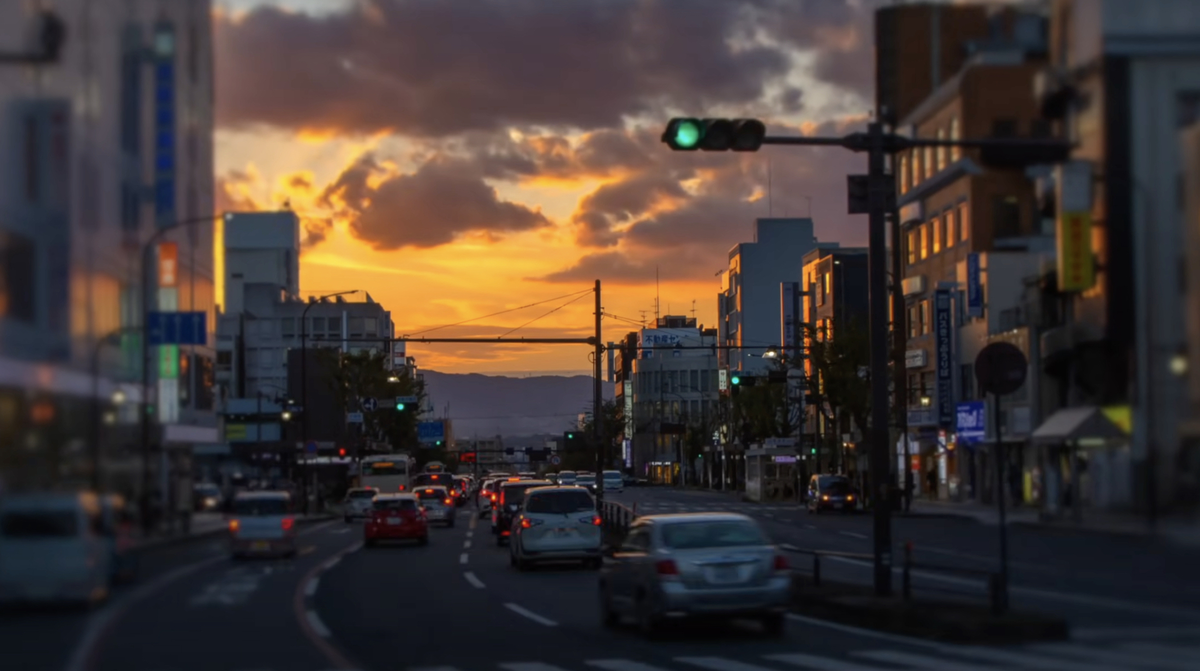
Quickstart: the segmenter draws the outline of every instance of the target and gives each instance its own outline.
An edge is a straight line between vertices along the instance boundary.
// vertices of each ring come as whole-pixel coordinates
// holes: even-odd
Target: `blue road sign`
[[[377,400],[372,397],[367,397],[362,399],[361,403],[363,410],[369,412],[377,410]]]
[[[422,422],[418,423],[418,436],[420,442],[434,442],[445,439],[445,428],[443,422],[439,421],[432,421],[428,422]]]
[[[314,454],[318,452],[318,443],[315,441],[309,441],[305,446],[305,450],[307,453]]]
[[[207,312],[159,312],[153,311],[148,313],[147,322],[149,334],[149,344],[153,346],[164,345],[207,345]]]
[[[956,428],[958,440],[968,446],[984,441],[986,434],[986,407],[984,401],[970,401],[957,403],[957,415]]]
[[[969,253],[967,257],[967,295],[968,315],[972,317],[981,317],[983,313],[983,295],[981,279],[980,257],[978,253]]]

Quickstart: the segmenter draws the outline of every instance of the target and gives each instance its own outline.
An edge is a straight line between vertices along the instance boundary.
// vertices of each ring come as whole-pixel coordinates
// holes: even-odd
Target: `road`
[[[1119,669],[1191,669],[1200,650],[1200,611],[1186,593],[1196,585],[1191,575],[1170,594],[1166,587],[1186,554],[1105,544],[1105,539],[1035,536],[1014,529],[1013,561],[1034,564],[1047,555],[1046,578],[1036,571],[1013,572],[1018,588],[1066,594],[1176,612],[1174,619],[1062,600],[1045,601],[1082,617],[1077,640],[1051,646],[965,648],[920,641],[793,617],[783,639],[767,639],[751,624],[686,631],[651,644],[629,629],[605,630],[599,622],[595,572],[573,567],[546,567],[522,574],[509,567],[506,548],[496,547],[487,522],[464,513],[455,529],[435,529],[430,545],[362,549],[360,525],[329,521],[302,529],[301,555],[291,560],[233,562],[218,539],[162,550],[146,558],[146,580],[117,594],[109,605],[92,613],[57,612],[10,615],[0,621],[0,668],[28,671],[572,671],[782,671],[787,668],[826,671],[1041,669],[1104,671]],[[807,516],[800,511],[738,503],[718,494],[646,488],[614,496],[645,511],[666,510],[736,509],[755,515],[780,542],[865,552],[869,519],[846,516]],[[994,530],[953,520],[897,520],[897,535],[934,550],[986,557]],[[1098,575],[1142,562],[1141,573],[1111,573],[1104,589]],[[1073,561],[1080,564],[1074,575],[1054,573]],[[1128,579],[1142,582],[1141,590],[1115,586]],[[1014,604],[1031,608],[1022,592],[1014,592]],[[854,574],[865,569],[845,563],[836,570]]]

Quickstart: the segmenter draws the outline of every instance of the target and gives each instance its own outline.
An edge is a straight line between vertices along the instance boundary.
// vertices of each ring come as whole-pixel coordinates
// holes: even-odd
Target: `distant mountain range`
[[[436,417],[447,417],[452,420],[455,439],[465,439],[504,436],[507,442],[518,437],[543,434],[558,435],[575,425],[579,414],[591,410],[593,395],[592,377],[579,375],[571,376],[548,375],[521,377],[474,374],[450,374],[424,370],[424,377],[427,391]],[[605,399],[613,399],[613,385],[604,381],[602,386]]]

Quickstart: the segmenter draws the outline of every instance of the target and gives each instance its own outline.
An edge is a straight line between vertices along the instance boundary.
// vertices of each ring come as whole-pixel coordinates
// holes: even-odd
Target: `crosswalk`
[[[1103,647],[1073,643],[1038,644],[1007,648],[986,648],[947,646],[922,651],[893,649],[857,651],[844,656],[824,656],[806,652],[740,655],[736,657],[710,656],[683,656],[671,658],[670,663],[648,662],[631,659],[591,659],[563,665],[541,661],[513,661],[485,665],[408,667],[407,671],[796,671],[1195,671],[1200,654],[1200,646],[1190,641],[1180,644],[1132,642]]]

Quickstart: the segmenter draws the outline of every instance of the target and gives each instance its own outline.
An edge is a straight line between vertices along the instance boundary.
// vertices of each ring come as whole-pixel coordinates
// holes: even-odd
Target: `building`
[[[717,341],[717,330],[698,327],[694,318],[679,316],[664,316],[657,320],[655,328],[642,329],[637,335],[637,358],[633,360],[628,388],[632,390],[632,400],[625,400],[626,408],[633,407],[632,417],[626,419],[633,429],[631,466],[638,477],[646,477],[655,482],[677,482],[682,470],[689,473],[683,476],[691,483],[694,473],[690,455],[712,447],[712,435],[720,424]],[[689,469],[680,469],[680,463],[687,460]]]
[[[765,370],[767,363],[761,358],[764,351],[780,345],[781,283],[797,281],[802,269],[802,257],[817,246],[812,218],[760,218],[755,221],[754,242],[736,244],[729,252],[729,269],[722,274],[722,290],[718,297],[718,339],[727,349],[719,350],[720,365],[731,370],[746,371]]]
[[[143,465],[149,468],[154,489],[190,493],[190,485],[176,486],[158,466],[165,464],[183,481],[190,479],[188,452],[192,446],[217,440],[217,426],[210,389],[212,364],[211,335],[207,345],[167,345],[152,348],[147,399],[154,399],[149,452],[144,449],[138,423],[142,391],[144,310],[206,312],[205,332],[213,331],[213,129],[211,3],[207,0],[161,2],[133,0],[99,11],[87,0],[60,0],[52,5],[64,23],[66,36],[58,60],[36,65],[7,62],[0,66],[0,104],[4,109],[0,199],[0,445],[26,448],[0,452],[0,467],[14,487],[93,482],[89,445],[100,445],[99,486],[139,495]],[[26,37],[37,34],[39,3],[0,2],[0,35],[7,53],[32,48]],[[146,260],[145,283],[138,270]]]
[[[1181,451],[1190,458],[1200,452],[1200,272],[1188,272],[1185,311],[1188,317],[1186,350],[1173,363],[1172,370],[1185,378],[1187,385],[1187,406],[1179,425]],[[1186,160],[1183,181],[1187,202],[1185,240],[1188,268],[1200,268],[1200,122],[1195,122],[1181,135]],[[1179,499],[1181,503],[1194,508],[1200,505],[1200,483],[1194,478],[1180,483]],[[1193,472],[1193,466],[1185,466],[1185,472]]]
[[[999,313],[1015,304],[1023,286],[1024,272],[1038,273],[1038,251],[1052,247],[1052,226],[1036,206],[1034,183],[1021,165],[1006,165],[976,149],[923,147],[899,154],[896,163],[905,309],[909,460],[897,459],[898,473],[912,468],[917,492],[930,497],[946,496],[952,489],[955,498],[986,496],[991,490],[958,486],[962,482],[988,482],[986,456],[960,465],[951,459],[961,390],[975,390],[973,359],[988,338],[1000,332]],[[922,138],[1045,137],[1051,130],[1041,115],[1030,83],[1045,64],[1047,19],[1038,13],[993,8],[986,13],[986,36],[957,45],[968,57],[957,72],[944,72],[931,93],[897,121],[899,133]],[[984,259],[1009,258],[992,254],[1004,251],[1019,259],[980,272]],[[986,292],[1015,290],[1007,302]],[[1023,424],[1022,431],[1008,434],[1027,438],[1032,427]],[[937,473],[937,487],[930,487],[929,471]],[[910,11],[927,14],[931,8],[917,5]]]
[[[1059,388],[1062,412],[1048,418],[1036,433],[1055,455],[1051,473],[1062,483],[1079,482],[1073,501],[1084,507],[1134,508],[1151,516],[1175,503],[1200,474],[1200,462],[1194,449],[1182,450],[1177,428],[1186,410],[1185,384],[1169,364],[1186,346],[1186,281],[1191,274],[1186,264],[1182,131],[1200,118],[1200,4],[1189,0],[1149,0],[1133,3],[1116,0],[1056,0],[1052,3],[1049,63],[1036,82],[1043,113],[1054,122],[1056,133],[1076,143],[1071,162],[1059,168],[1060,179],[1046,185],[1058,217],[1059,259],[1056,289],[1065,303],[1066,320],[1042,335],[1043,364]],[[1132,494],[1132,501],[1101,500],[1103,488],[1113,489],[1119,480]]]

